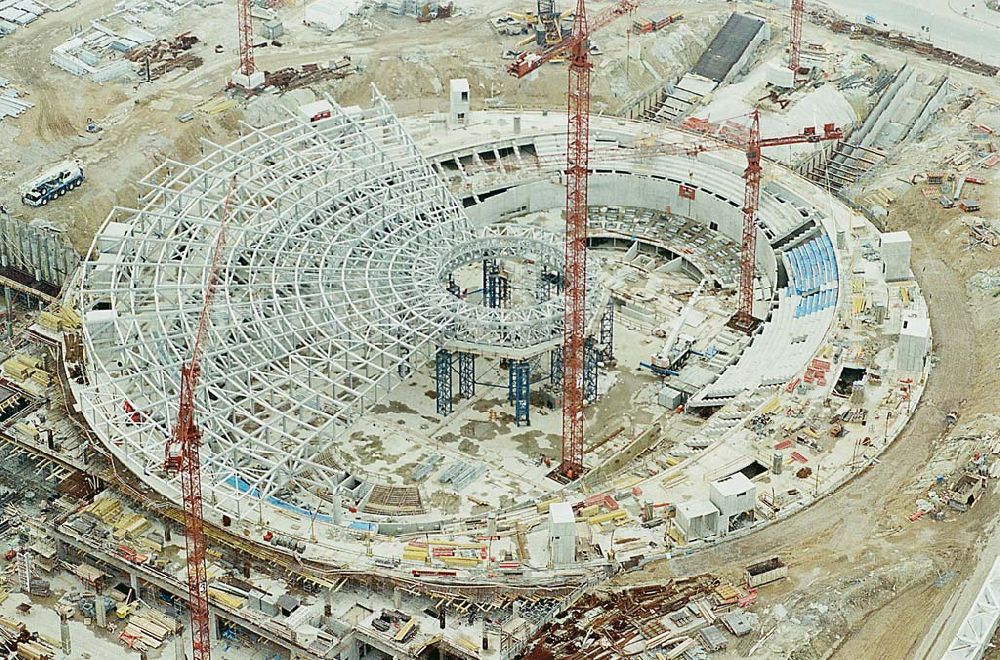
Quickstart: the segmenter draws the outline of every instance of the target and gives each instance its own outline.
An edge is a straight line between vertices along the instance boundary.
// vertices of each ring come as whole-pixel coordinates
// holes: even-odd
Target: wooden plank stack
[[[122,639],[128,641],[129,645],[136,649],[140,646],[149,649],[155,649],[160,647],[166,638],[178,632],[179,628],[177,620],[148,607],[131,613],[127,626],[121,635]]]
[[[4,646],[10,648],[16,648],[17,656],[20,660],[53,660],[56,656],[56,646],[43,637],[33,634],[21,623],[0,617],[0,642]]]

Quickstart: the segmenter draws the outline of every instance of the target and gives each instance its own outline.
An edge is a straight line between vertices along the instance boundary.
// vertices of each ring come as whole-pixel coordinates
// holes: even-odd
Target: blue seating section
[[[802,296],[796,307],[795,318],[808,315],[835,305],[837,301],[837,292],[839,275],[836,258],[831,239],[826,234],[794,248],[784,254],[789,276],[789,285],[786,293],[790,296],[795,295]]]

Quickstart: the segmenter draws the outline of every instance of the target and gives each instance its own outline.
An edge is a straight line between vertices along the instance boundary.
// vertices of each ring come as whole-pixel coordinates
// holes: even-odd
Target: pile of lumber
[[[37,633],[30,632],[24,624],[4,618],[0,618],[0,647],[16,651],[16,657],[22,660],[55,660],[57,643],[39,636]]]
[[[155,649],[160,647],[168,636],[178,633],[179,628],[177,620],[148,607],[134,612],[130,615],[125,630],[121,633],[120,638],[133,648]]]
[[[148,520],[144,517],[134,513],[130,513],[120,517],[113,527],[112,535],[115,539],[134,538],[140,536],[148,530],[151,526]]]
[[[116,521],[121,519],[122,515],[122,504],[120,500],[108,497],[97,499],[83,510],[107,524],[112,524]]]
[[[39,324],[48,330],[57,331],[61,331],[65,329],[78,329],[81,325],[81,320],[79,316],[72,308],[66,307],[60,307],[53,312],[47,311],[42,311],[39,316]]]
[[[3,362],[2,367],[5,374],[11,378],[19,382],[23,382],[32,376],[34,371],[41,369],[42,364],[41,360],[31,355],[18,354]]]

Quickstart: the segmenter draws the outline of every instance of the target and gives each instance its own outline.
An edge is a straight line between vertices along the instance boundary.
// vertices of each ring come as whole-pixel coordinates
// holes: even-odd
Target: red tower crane
[[[584,0],[578,0],[571,36],[539,53],[521,53],[508,68],[509,73],[521,78],[556,57],[569,56],[568,109],[566,160],[565,261],[563,280],[564,303],[563,355],[562,454],[560,473],[572,481],[583,473],[584,430],[583,425],[583,384],[586,300],[587,200],[588,196],[589,152],[590,78],[592,65],[589,59],[590,35],[639,6],[639,0],[621,0],[588,23]]]
[[[802,24],[804,9],[804,0],[792,0],[791,7],[790,54],[788,67],[793,73],[793,75],[797,75],[800,65],[800,55]]]
[[[240,66],[238,72],[249,79],[255,73],[255,68],[253,48],[253,39],[251,17],[251,0],[237,0],[238,14],[239,46]]]
[[[796,135],[768,138],[761,138],[759,110],[749,113],[749,127],[713,124],[699,119],[688,120],[684,126],[704,134],[713,139],[701,142],[641,144],[633,148],[609,149],[591,153],[591,157],[603,160],[619,160],[671,155],[696,156],[701,153],[729,149],[739,149],[745,153],[747,161],[743,176],[745,182],[740,260],[740,277],[737,310],[729,325],[744,332],[750,332],[758,323],[753,316],[753,294],[756,271],[756,244],[762,167],[761,166],[762,150],[771,147],[843,139],[843,131],[832,123],[825,124],[821,133],[814,127],[806,127]],[[693,199],[697,190],[681,183],[680,195]],[[551,166],[556,164],[540,160],[541,166]]]
[[[194,419],[194,398],[200,375],[200,362],[204,343],[207,335],[218,278],[220,262],[226,239],[226,225],[230,216],[237,179],[234,175],[223,204],[222,216],[214,247],[194,344],[187,363],[182,366],[177,422],[166,445],[164,469],[169,474],[180,473],[181,478],[184,514],[190,619],[193,650],[192,660],[209,660],[211,655],[208,601],[208,589],[200,463],[201,432]]]

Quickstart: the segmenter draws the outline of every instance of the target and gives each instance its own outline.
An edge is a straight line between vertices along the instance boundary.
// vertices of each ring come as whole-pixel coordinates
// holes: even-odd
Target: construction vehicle
[[[40,177],[30,184],[30,188],[22,197],[22,204],[35,207],[46,205],[50,201],[81,185],[84,180],[84,174],[81,166],[77,163],[65,163],[58,168]]]
[[[513,34],[512,30],[516,25],[517,34],[530,33],[530,37],[518,44],[525,45],[534,42],[537,46],[556,45],[567,35],[567,31],[563,29],[562,23],[573,15],[573,8],[559,12],[555,9],[554,0],[537,0],[535,11],[529,10],[522,12],[510,11],[506,12],[508,19],[517,22],[513,25],[508,24],[505,29],[507,34]]]

